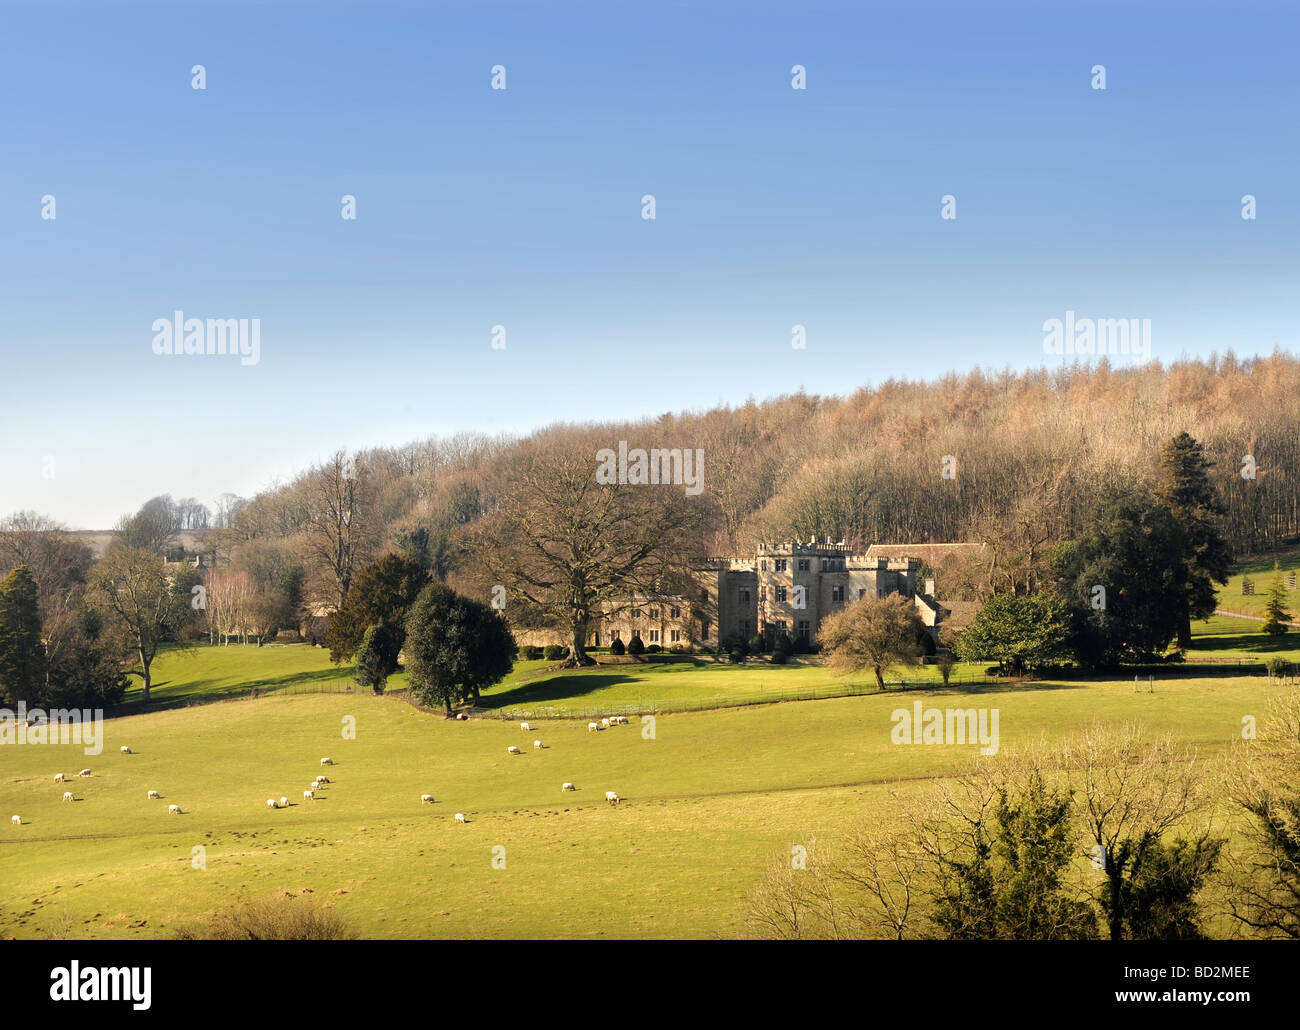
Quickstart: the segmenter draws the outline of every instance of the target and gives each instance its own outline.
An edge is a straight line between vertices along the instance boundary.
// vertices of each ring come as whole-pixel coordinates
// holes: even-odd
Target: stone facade
[[[947,612],[935,599],[932,580],[918,590],[917,577],[923,561],[917,557],[856,554],[842,544],[786,543],[761,546],[753,558],[715,558],[694,572],[700,589],[696,597],[634,598],[604,620],[587,641],[590,647],[608,647],[615,638],[626,644],[638,636],[647,647],[656,643],[666,651],[678,646],[715,646],[731,635],[749,639],[760,632],[786,632],[792,638],[814,643],[823,618],[857,599],[901,594],[915,601],[919,616],[933,634]],[[562,631],[515,631],[520,644],[569,643]]]

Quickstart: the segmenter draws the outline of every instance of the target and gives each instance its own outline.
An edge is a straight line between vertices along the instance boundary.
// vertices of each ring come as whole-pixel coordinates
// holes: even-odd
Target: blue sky
[[[650,415],[796,391],[839,394],[892,377],[935,378],[950,370],[1044,365],[1042,322],[1064,316],[1152,319],[1152,357],[1165,361],[1233,348],[1242,355],[1295,348],[1298,228],[1295,43],[1300,15],[1285,4],[1039,3],[743,4],[496,3],[12,4],[0,11],[0,514],[31,507],[83,529],[105,527],[152,495],[250,494],[334,451],[470,430],[523,432],[550,422]],[[261,362],[249,368],[226,356],[155,356],[151,324],[179,309],[194,318],[260,318]],[[790,89],[792,65],[807,67],[807,90]],[[340,218],[342,195],[356,196],[357,220]],[[1257,196],[1257,220],[1240,218],[1245,193]],[[943,195],[956,196],[957,219],[939,218]],[[807,326],[807,349],[791,348],[792,325]],[[205,65],[207,90],[191,89],[192,65]],[[641,219],[642,195],[656,196],[657,219]],[[1107,90],[1091,89],[1093,65],[1106,66]],[[506,326],[506,349],[491,349],[491,326]],[[507,90],[490,89],[496,64],[506,66]],[[56,220],[40,218],[44,195],[56,197]]]

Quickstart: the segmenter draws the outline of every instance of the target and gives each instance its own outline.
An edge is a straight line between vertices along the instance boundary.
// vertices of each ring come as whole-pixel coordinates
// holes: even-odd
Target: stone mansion
[[[935,598],[933,580],[926,581],[918,591],[917,576],[923,564],[922,557],[895,556],[908,548],[896,544],[883,549],[891,554],[855,553],[841,544],[818,544],[814,541],[762,545],[753,558],[713,558],[695,572],[700,587],[698,596],[632,600],[607,618],[588,643],[601,648],[618,639],[625,644],[638,636],[646,646],[657,644],[669,651],[678,645],[715,645],[735,634],[747,639],[762,631],[787,632],[791,638],[815,642],[821,621],[837,609],[860,598],[899,594],[913,599],[922,622],[934,633],[947,613]],[[919,545],[916,550],[922,553],[937,545]]]

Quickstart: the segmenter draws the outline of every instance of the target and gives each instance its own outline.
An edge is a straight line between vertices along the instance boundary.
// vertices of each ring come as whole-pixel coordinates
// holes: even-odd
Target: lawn
[[[364,936],[707,937],[739,934],[743,895],[771,855],[816,836],[833,836],[855,819],[887,817],[891,789],[915,790],[976,756],[974,746],[899,746],[890,742],[891,711],[919,700],[928,705],[997,708],[1002,751],[1042,739],[1056,740],[1094,719],[1141,721],[1154,732],[1171,732],[1209,757],[1238,736],[1242,715],[1261,713],[1270,687],[1263,677],[1162,680],[1154,693],[1135,693],[1127,682],[1001,684],[967,692],[927,690],[657,716],[650,731],[639,723],[591,734],[582,720],[549,721],[527,734],[504,720],[449,721],[390,698],[362,693],[263,697],[110,719],[103,755],[86,758],[75,745],[13,746],[0,750],[0,875],[7,889],[0,907],[0,933],[20,937],[159,937],[234,900],[273,891],[308,891],[337,909]],[[321,800],[301,801],[323,754],[336,759]],[[91,766],[92,778],[70,780],[79,800],[67,805],[52,775]],[[298,801],[289,810],[266,810],[265,798],[285,795]],[[628,799],[616,809],[604,803],[607,788]],[[497,846],[505,849],[506,869],[491,866]],[[355,718],[355,740],[342,737],[346,718]],[[579,785],[576,794],[559,791],[566,779]],[[168,803],[181,804],[184,815],[167,816]],[[21,828],[8,825],[10,812],[24,817]],[[523,755],[507,755],[508,744],[523,744]],[[439,799],[432,807],[418,800],[427,791]],[[455,811],[468,813],[468,826],[453,821]]]

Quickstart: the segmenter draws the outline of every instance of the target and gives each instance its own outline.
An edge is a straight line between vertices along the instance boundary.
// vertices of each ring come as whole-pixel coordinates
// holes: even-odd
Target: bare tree
[[[330,605],[341,608],[346,599],[354,574],[370,561],[375,547],[376,527],[373,522],[372,493],[368,470],[364,463],[340,450],[324,463],[314,468],[306,479],[307,512],[305,546],[307,559],[320,584],[319,588]]]
[[[699,551],[702,508],[678,486],[598,485],[595,479],[597,449],[577,441],[528,447],[507,471],[499,502],[478,534],[477,554],[490,581],[506,587],[506,597],[522,600],[538,614],[567,629],[572,642],[568,665],[594,664],[586,653],[588,635],[600,620],[650,598],[678,596],[692,580],[690,568]]]

